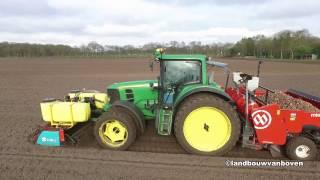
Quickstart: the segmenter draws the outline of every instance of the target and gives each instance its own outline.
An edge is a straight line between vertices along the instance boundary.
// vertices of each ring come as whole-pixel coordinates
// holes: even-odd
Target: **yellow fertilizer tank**
[[[40,103],[42,116],[43,120],[50,123],[52,127],[53,126],[62,126],[71,127],[75,125],[76,123],[88,121],[90,117],[91,112],[90,105],[89,103],[81,102],[66,102],[54,101],[52,102],[46,102]]]
[[[101,109],[109,102],[109,99],[106,93],[101,93],[97,91],[93,90],[89,91],[79,92],[72,92],[68,94],[70,97],[72,99],[76,97],[79,97],[80,101],[81,100],[87,97],[92,98],[94,98],[95,102],[95,104],[96,108]]]

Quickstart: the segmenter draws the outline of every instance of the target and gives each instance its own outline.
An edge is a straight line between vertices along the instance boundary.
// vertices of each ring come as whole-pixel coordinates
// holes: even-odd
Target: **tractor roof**
[[[207,60],[207,56],[206,55],[198,54],[166,54],[164,53],[164,49],[157,49],[155,53],[155,58],[158,60],[196,60],[205,61]]]

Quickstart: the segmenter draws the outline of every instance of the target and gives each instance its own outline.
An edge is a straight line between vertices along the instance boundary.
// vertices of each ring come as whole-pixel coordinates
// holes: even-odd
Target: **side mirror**
[[[153,68],[154,64],[153,66],[153,61],[151,61],[149,65],[150,70],[153,72]]]

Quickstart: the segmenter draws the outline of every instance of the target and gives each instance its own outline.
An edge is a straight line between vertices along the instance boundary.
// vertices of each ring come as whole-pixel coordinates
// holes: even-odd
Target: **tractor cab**
[[[215,88],[220,87],[213,79],[213,75],[208,75],[207,66],[209,67],[216,66],[226,68],[227,64],[212,61],[208,61],[208,57],[204,55],[174,55],[170,54],[170,55],[165,54],[164,49],[157,49],[155,55],[155,59],[160,65],[160,75],[158,79],[158,105],[156,111],[156,127],[159,134],[164,135],[169,135],[171,132],[171,128],[172,120],[175,110],[179,103],[185,96],[188,89],[192,91],[193,88],[211,86]],[[150,85],[154,87],[154,84]]]

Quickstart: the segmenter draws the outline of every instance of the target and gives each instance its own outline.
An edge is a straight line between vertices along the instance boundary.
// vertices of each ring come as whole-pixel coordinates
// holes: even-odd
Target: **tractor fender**
[[[177,107],[174,109],[178,109],[179,106],[186,98],[191,96],[192,95],[200,93],[210,93],[214,95],[216,95],[220,97],[226,101],[227,101],[232,105],[234,105],[234,103],[230,96],[222,91],[217,90],[213,88],[205,87],[200,87],[202,88],[197,88],[190,91],[189,91],[180,97],[175,103],[174,107]]]
[[[126,101],[114,101],[116,102],[112,103],[112,107],[119,108],[119,107],[125,109],[133,118],[135,122],[137,129],[141,130],[140,131],[140,133],[143,133],[145,130],[146,125],[145,120],[143,114],[139,108],[137,106],[130,102]]]

